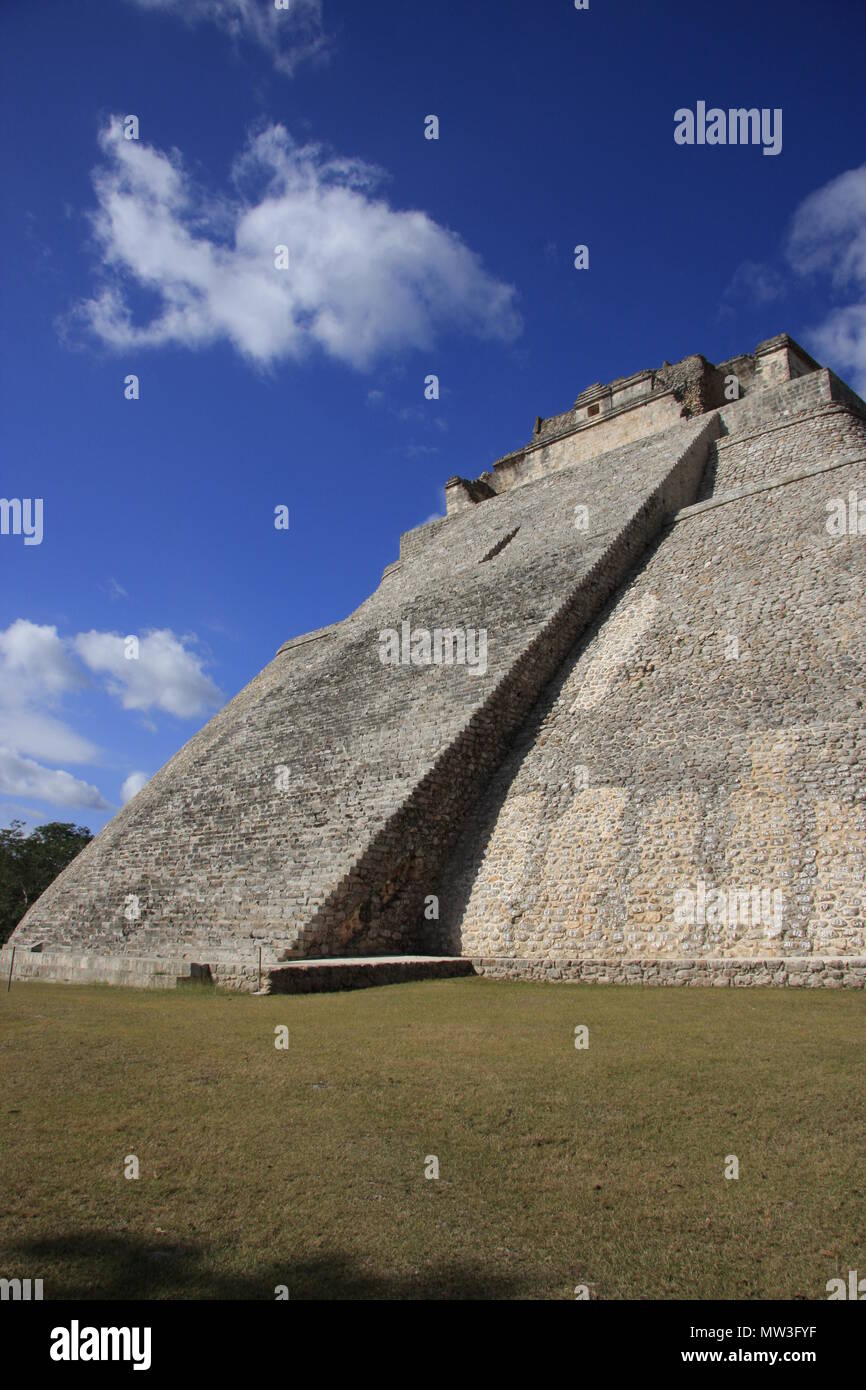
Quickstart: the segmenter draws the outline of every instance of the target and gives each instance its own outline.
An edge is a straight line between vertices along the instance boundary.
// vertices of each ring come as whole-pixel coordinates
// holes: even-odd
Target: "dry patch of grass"
[[[828,1277],[865,1267],[863,1137],[866,1091],[862,1055],[866,998],[855,992],[590,987],[459,979],[324,995],[249,998],[192,989],[164,993],[19,982],[0,1001],[0,1116],[2,1120],[0,1275],[44,1279],[46,1298],[273,1298],[276,1285],[287,1285],[292,1298],[570,1298],[581,1283],[599,1298],[825,1298]],[[725,1158],[739,1157],[740,1180],[725,1181]],[[574,1028],[589,1026],[589,1049],[574,1049]],[[139,1159],[139,1180],[123,1177],[127,1154]],[[439,1158],[439,1180],[424,1178],[427,1155]],[[278,1025],[289,1028],[288,1050],[273,1046]]]

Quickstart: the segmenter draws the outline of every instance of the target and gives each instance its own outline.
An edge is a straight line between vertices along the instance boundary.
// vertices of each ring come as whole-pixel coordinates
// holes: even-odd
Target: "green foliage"
[[[32,830],[29,835],[25,833],[23,822],[15,820],[8,829],[0,829],[0,944],[6,941],[28,908],[53,880],[93,837],[89,828],[61,822],[47,823]]]

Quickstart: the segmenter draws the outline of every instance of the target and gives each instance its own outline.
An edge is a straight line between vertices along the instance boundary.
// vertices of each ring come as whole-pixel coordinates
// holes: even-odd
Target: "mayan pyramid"
[[[284,643],[268,666],[179,751],[41,896],[13,934],[17,975],[169,984],[202,973],[231,988],[263,988],[294,988],[298,960],[395,956],[462,957],[483,973],[664,983],[862,984],[866,975],[866,404],[784,334],[716,367],[699,355],[584,390],[565,413],[536,421],[530,441],[474,480],[449,479],[446,515],[405,534],[375,593],[343,621]]]

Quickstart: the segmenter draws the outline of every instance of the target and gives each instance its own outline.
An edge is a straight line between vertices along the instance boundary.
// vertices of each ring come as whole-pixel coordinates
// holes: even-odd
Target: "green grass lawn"
[[[170,993],[18,982],[0,997],[0,1100],[2,1152],[0,1276],[43,1278],[46,1298],[273,1298],[276,1285],[288,1285],[290,1298],[571,1298],[580,1283],[596,1298],[826,1298],[826,1280],[854,1268],[866,1274],[863,1047],[866,1000],[861,992],[687,989],[538,984],[459,979],[311,996],[233,997],[195,988]],[[124,1178],[124,1160],[132,1153],[140,1160],[139,1180]],[[589,1026],[589,1049],[574,1048],[574,1028]],[[274,1048],[277,1025],[289,1027],[289,1050]],[[739,1157],[739,1180],[723,1177],[729,1154]],[[439,1180],[424,1178],[427,1155],[439,1158]]]

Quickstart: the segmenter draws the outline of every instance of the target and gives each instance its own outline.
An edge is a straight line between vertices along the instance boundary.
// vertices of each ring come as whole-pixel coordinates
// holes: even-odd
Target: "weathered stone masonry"
[[[424,952],[471,957],[481,973],[670,983],[860,985],[866,977],[866,763],[863,601],[866,535],[832,537],[825,526],[828,498],[866,492],[866,406],[784,335],[719,368],[698,357],[582,393],[572,411],[536,426],[531,442],[474,482],[450,480],[447,516],[407,534],[374,595],[344,622],[294,640],[136,796],[30,910],[13,937],[21,975],[169,983],[196,964],[231,988],[256,988],[258,952],[275,989],[292,959]],[[463,665],[384,665],[379,634],[408,620],[414,630],[486,629],[486,673]],[[741,921],[682,921],[675,904],[702,888],[754,909]],[[727,402],[724,385],[734,373],[743,398]],[[424,901],[437,894],[440,920],[427,920]],[[761,895],[784,908],[769,925]]]
[[[866,495],[866,423],[851,404],[829,404],[836,388],[830,373],[817,373],[720,411],[724,435],[712,443],[701,503],[685,509],[564,664],[480,801],[445,873],[443,942],[472,955],[483,973],[554,978],[641,980],[653,983],[790,983],[862,986],[866,975],[866,780],[864,588],[866,535],[832,537],[826,527],[828,498]],[[781,919],[676,924],[673,893],[702,883],[730,895],[750,887],[781,895]]]

